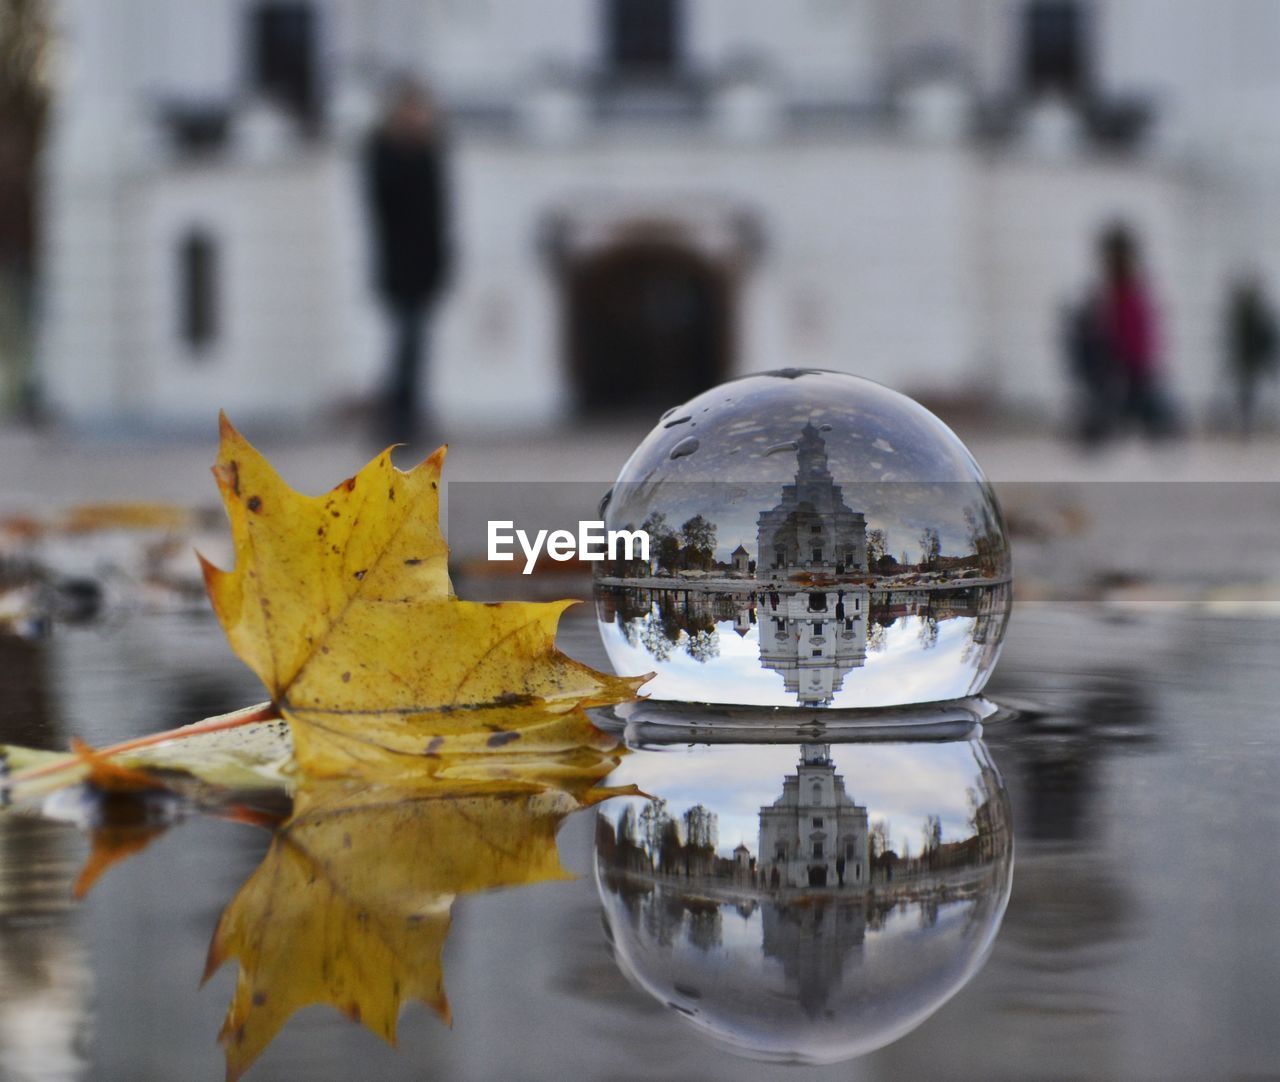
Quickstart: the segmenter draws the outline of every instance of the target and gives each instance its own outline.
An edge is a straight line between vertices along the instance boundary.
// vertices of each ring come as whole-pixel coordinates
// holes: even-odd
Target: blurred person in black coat
[[[426,324],[430,308],[445,281],[449,267],[448,212],[441,133],[437,109],[426,87],[407,78],[395,85],[382,120],[367,143],[366,176],[374,239],[378,290],[391,320],[392,346],[384,414],[390,440],[408,442],[414,439],[419,418],[419,389],[427,347]]]
[[[1251,435],[1254,427],[1258,385],[1264,377],[1274,375],[1278,369],[1277,354],[1280,345],[1275,314],[1265,295],[1260,277],[1249,273],[1234,284],[1229,294],[1226,321],[1229,366],[1236,385],[1241,430],[1245,436]]]

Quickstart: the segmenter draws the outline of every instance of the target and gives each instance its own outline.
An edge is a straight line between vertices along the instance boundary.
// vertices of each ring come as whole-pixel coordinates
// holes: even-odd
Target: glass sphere
[[[600,631],[613,666],[622,675],[657,673],[644,692],[658,699],[774,707],[874,708],[960,698],[982,689],[996,661],[1010,606],[1010,560],[1002,516],[991,486],[961,441],[934,414],[904,395],[858,377],[834,372],[789,370],[748,376],[707,391],[664,415],[627,462],[600,509],[607,531],[646,531],[649,551],[616,545],[610,559],[596,563],[595,596]]]
[[[633,784],[647,795],[609,800],[597,811],[596,854],[597,885],[615,961],[633,983],[731,1050],[754,1059],[827,1064],[864,1054],[898,1039],[921,1024],[974,977],[990,952],[1009,900],[1014,840],[1007,792],[983,742],[976,736],[961,740],[866,743],[652,745],[624,759],[609,784]]]

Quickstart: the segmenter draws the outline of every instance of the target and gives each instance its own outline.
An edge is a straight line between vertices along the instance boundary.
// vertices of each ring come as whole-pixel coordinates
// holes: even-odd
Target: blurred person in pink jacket
[[[1136,237],[1126,226],[1117,223],[1102,234],[1099,249],[1102,267],[1102,280],[1095,306],[1100,341],[1112,371],[1118,393],[1117,410],[1120,422],[1137,424],[1149,437],[1170,436],[1176,427],[1172,410],[1162,384],[1161,346],[1156,308],[1149,288],[1142,274]]]

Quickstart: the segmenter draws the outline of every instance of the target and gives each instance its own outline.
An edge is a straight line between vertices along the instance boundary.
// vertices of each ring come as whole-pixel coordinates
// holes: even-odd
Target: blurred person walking
[[[1176,427],[1171,403],[1161,382],[1160,346],[1155,306],[1148,286],[1143,276],[1137,239],[1125,225],[1117,224],[1104,231],[1099,244],[1102,280],[1096,305],[1102,345],[1108,357],[1119,388],[1118,415],[1121,422],[1135,423],[1151,438],[1171,435]]]
[[[1228,362],[1236,387],[1241,433],[1250,436],[1254,427],[1258,384],[1264,376],[1274,375],[1277,370],[1277,331],[1275,314],[1264,295],[1260,280],[1253,274],[1240,279],[1231,289],[1228,300],[1226,320]]]
[[[366,161],[366,180],[375,247],[378,291],[388,313],[392,340],[382,420],[391,441],[410,442],[415,439],[420,418],[419,390],[427,354],[427,324],[430,310],[446,279],[450,261],[447,198],[439,114],[427,88],[407,78],[394,86],[381,122],[369,139]]]
[[[1110,433],[1116,412],[1117,382],[1115,368],[1104,338],[1102,316],[1097,297],[1091,296],[1064,309],[1062,321],[1063,349],[1070,373],[1077,387],[1076,434],[1086,447],[1096,446]]]

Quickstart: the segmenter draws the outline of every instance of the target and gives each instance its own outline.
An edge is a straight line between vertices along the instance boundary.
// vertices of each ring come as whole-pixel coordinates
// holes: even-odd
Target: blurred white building
[[[1280,4],[1248,0],[401,0],[59,0],[61,89],[47,146],[41,375],[51,406],[80,422],[206,423],[213,408],[302,420],[375,385],[384,352],[366,255],[357,152],[389,75],[413,71],[436,87],[450,114],[457,267],[437,322],[428,396],[453,423],[544,423],[621,403],[667,406],[719,378],[780,365],[844,369],[929,396],[989,397],[1043,413],[1063,402],[1065,377],[1057,341],[1061,309],[1088,287],[1096,231],[1120,217],[1139,230],[1164,318],[1165,351],[1183,401],[1202,407],[1221,378],[1220,317],[1227,281],[1242,268],[1258,267],[1279,282]]]

